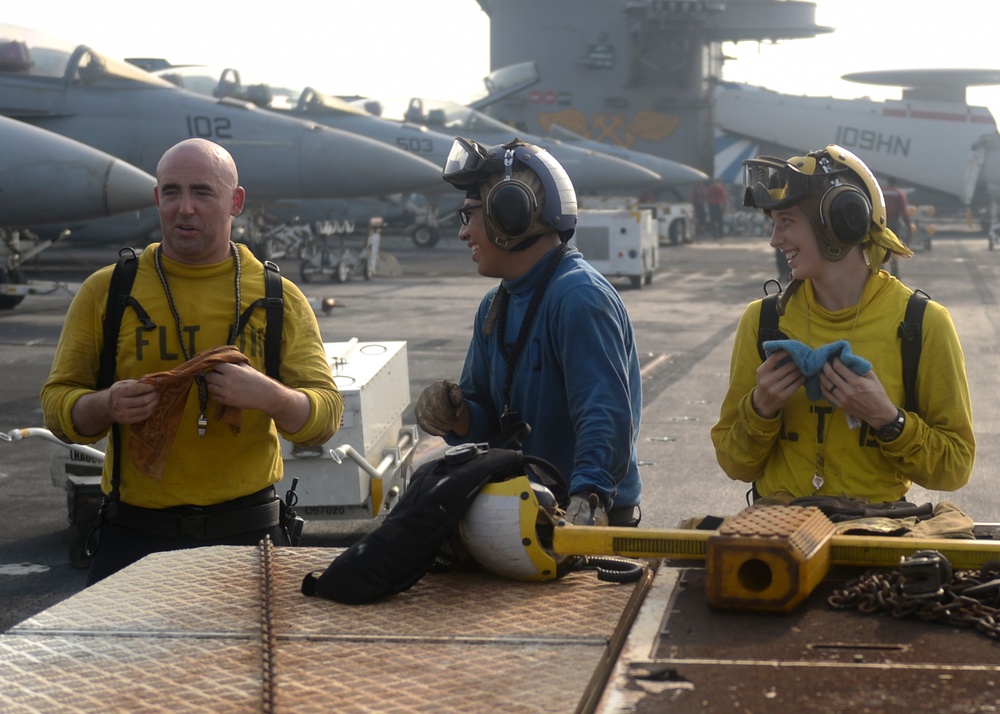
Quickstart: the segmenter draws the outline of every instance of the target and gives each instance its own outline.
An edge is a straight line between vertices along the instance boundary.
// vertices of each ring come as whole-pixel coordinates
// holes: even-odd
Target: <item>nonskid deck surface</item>
[[[266,558],[260,547],[213,547],[153,555],[16,626],[0,637],[0,666],[5,672],[0,705],[3,712],[138,711],[419,712],[464,711],[573,712],[600,688],[651,577],[629,585],[601,582],[591,570],[571,574],[560,580],[541,583],[514,583],[478,570],[428,574],[407,592],[372,605],[348,606],[300,594],[301,581],[308,572],[324,569],[341,550],[322,548],[270,548]]]

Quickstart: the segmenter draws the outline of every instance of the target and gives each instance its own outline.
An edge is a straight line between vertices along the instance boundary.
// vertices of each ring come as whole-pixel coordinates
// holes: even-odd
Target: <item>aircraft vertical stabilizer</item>
[[[760,153],[759,144],[751,139],[738,137],[721,131],[716,131],[714,139],[715,153],[715,178],[727,183],[738,184],[742,182],[742,161],[752,158]]]

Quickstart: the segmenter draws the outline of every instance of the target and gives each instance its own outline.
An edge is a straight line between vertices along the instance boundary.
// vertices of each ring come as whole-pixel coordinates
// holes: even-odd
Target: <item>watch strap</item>
[[[897,407],[897,415],[895,419],[882,427],[874,431],[875,435],[881,442],[886,443],[891,442],[898,438],[901,434],[905,425],[905,412],[901,409]]]

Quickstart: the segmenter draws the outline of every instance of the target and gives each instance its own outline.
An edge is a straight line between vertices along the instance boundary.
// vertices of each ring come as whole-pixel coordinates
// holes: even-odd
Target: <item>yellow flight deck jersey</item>
[[[199,397],[196,383],[192,385],[160,482],[139,472],[128,456],[129,425],[122,425],[121,501],[130,505],[149,508],[221,503],[256,492],[282,479],[283,469],[278,431],[271,417],[259,410],[243,410],[241,431],[235,434],[228,424],[214,419],[218,405],[209,398],[207,409],[208,425],[206,436],[198,436]],[[49,379],[42,390],[41,399],[46,426],[61,437],[77,443],[94,443],[110,432],[85,437],[75,431],[70,413],[79,398],[96,390],[107,296],[114,265],[92,274],[83,284],[68,312]],[[295,285],[283,278],[284,307],[280,359],[282,383],[309,396],[311,411],[308,421],[298,432],[280,434],[291,442],[309,445],[322,444],[332,437],[339,425],[344,405],[327,362],[316,318],[306,298]],[[155,243],[141,254],[131,295],[145,309],[156,328],[144,331],[134,309],[126,307],[119,332],[115,380],[136,379],[150,373],[173,369],[185,362],[173,316],[153,262]],[[182,325],[181,329],[191,354],[227,344],[235,309],[234,264],[232,257],[214,265],[186,266],[161,255],[162,264]],[[266,320],[264,307],[257,307],[235,344],[257,370],[265,372],[264,339]],[[238,244],[242,266],[240,314],[265,294],[264,266],[244,245]],[[104,464],[102,488],[110,493],[113,452],[110,442]]]
[[[879,443],[866,423],[851,429],[845,414],[825,400],[809,401],[802,386],[774,419],[765,419],[755,412],[750,401],[761,361],[757,345],[761,300],[751,303],[741,317],[734,343],[729,388],[712,434],[719,464],[731,479],[756,483],[760,496],[771,497],[784,493],[799,497],[814,494],[813,478],[817,471],[823,482],[818,495],[845,495],[877,503],[901,499],[913,483],[932,490],[954,491],[969,482],[976,448],[963,351],[949,313],[939,303],[929,302],[922,321],[922,349],[917,378],[918,412],[907,412],[903,433],[891,443]],[[912,291],[884,270],[868,279],[859,306],[828,312],[816,302],[811,281],[805,281],[790,300],[778,326],[788,339],[799,340],[814,349],[841,339],[849,341],[853,353],[868,360],[890,399],[902,409],[905,402],[899,327]]]

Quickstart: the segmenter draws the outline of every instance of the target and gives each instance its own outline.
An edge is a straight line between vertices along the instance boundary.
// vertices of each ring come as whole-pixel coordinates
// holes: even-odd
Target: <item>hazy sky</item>
[[[980,68],[1000,70],[1000,42],[997,37],[1000,4],[993,0],[818,0],[816,11],[816,24],[837,28],[835,32],[810,39],[760,45],[749,43],[723,46],[727,55],[740,57],[724,64],[724,78],[764,86],[784,93],[847,98],[867,96],[877,100],[900,97],[901,89],[845,82],[839,79],[842,74],[867,70],[913,68]],[[990,107],[995,117],[1000,119],[1000,86],[968,89],[968,103]]]
[[[135,56],[165,57],[173,62],[237,67],[247,82],[260,81],[300,88],[308,84],[328,93],[407,97],[418,95],[466,102],[483,91],[482,78],[489,72],[489,21],[475,0],[246,0],[241,3],[185,0],[148,4],[125,0],[24,0],[5,3],[0,21],[31,28],[83,44],[116,58]],[[997,0],[818,0],[816,14],[818,24],[837,27],[835,34],[759,47],[753,43],[725,46],[726,54],[740,59],[725,64],[725,77],[791,93],[843,97],[870,96],[875,99],[899,96],[899,90],[842,82],[839,76],[853,71],[907,67],[966,67],[1000,69],[1000,41],[997,37]],[[969,90],[970,103],[989,106],[1000,118],[1000,87]]]

